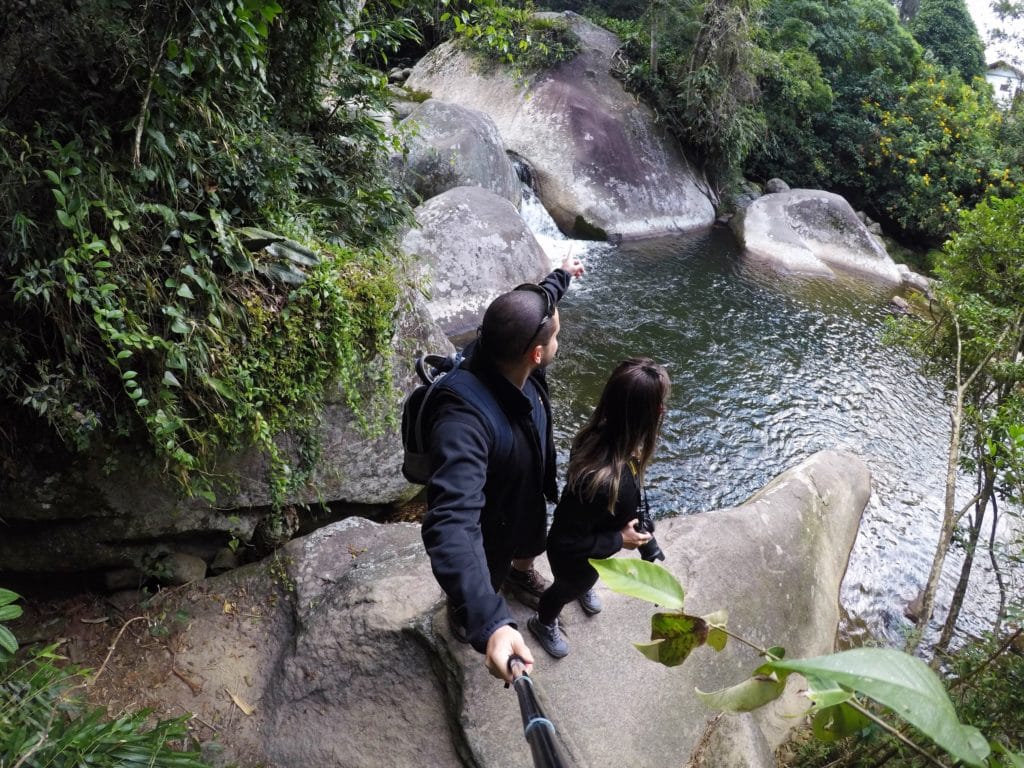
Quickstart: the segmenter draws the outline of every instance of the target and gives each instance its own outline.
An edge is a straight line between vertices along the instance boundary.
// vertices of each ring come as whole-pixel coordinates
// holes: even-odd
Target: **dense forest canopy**
[[[289,8],[258,0],[207,2],[105,0],[14,2],[0,9],[0,222],[0,394],[0,455],[6,463],[27,459],[29,449],[98,450],[123,437],[146,441],[189,492],[211,492],[207,477],[220,451],[255,443],[277,456],[272,437],[284,428],[308,431],[328,384],[337,379],[368,426],[381,423],[369,393],[387,384],[385,372],[362,365],[388,342],[395,299],[393,234],[411,210],[386,173],[388,155],[396,146],[377,116],[386,106],[386,79],[359,59],[376,55],[414,31],[402,17],[372,20],[349,19],[344,2],[308,2]],[[297,480],[280,462],[275,482],[286,485]]]

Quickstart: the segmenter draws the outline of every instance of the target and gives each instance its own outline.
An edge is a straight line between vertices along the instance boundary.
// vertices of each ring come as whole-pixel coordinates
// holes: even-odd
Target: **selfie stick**
[[[563,758],[559,752],[556,741],[554,724],[546,717],[537,700],[532,681],[526,671],[524,659],[517,655],[512,655],[508,662],[509,670],[513,676],[513,683],[519,702],[524,729],[524,735],[530,746],[535,768],[568,768],[569,764]]]

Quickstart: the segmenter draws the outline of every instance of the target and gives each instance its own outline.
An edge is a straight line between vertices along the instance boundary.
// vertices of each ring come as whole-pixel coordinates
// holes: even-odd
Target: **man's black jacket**
[[[498,590],[507,573],[513,556],[532,556],[542,552],[521,550],[532,539],[542,542],[547,509],[545,500],[557,501],[556,464],[547,384],[543,368],[532,372],[522,391],[502,376],[483,355],[471,355],[464,365],[485,383],[499,404],[512,433],[511,455],[497,457],[489,420],[443,385],[433,397],[430,430],[431,463],[434,470],[427,488],[428,508],[421,531],[436,579],[452,604],[464,612],[470,642],[477,651],[485,652],[487,640],[498,627],[516,623]],[[540,284],[557,301],[564,295],[572,276],[558,268]],[[539,436],[533,414],[534,402],[543,410],[544,434]]]

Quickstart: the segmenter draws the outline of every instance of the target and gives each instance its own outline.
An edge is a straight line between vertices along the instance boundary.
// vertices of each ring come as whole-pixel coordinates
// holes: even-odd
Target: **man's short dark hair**
[[[515,290],[499,296],[490,304],[485,312],[480,329],[481,350],[494,361],[508,362],[518,360],[525,352],[527,346],[544,345],[550,340],[554,324],[549,322],[539,327],[547,314],[548,304],[543,296],[536,292]]]

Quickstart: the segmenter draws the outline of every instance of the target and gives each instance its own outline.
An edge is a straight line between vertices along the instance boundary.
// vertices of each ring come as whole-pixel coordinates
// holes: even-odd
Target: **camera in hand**
[[[665,556],[653,535],[655,528],[653,519],[651,516],[645,493],[639,512],[638,522],[633,528],[639,532],[646,532],[652,534],[652,538],[647,542],[639,547],[638,550],[643,560],[650,562],[657,560],[664,560]]]

